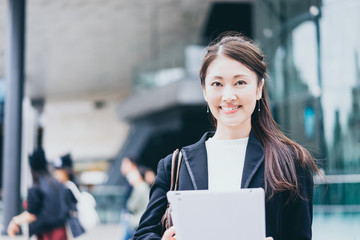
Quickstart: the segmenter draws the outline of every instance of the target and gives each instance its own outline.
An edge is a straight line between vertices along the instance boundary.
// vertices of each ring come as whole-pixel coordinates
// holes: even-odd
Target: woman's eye
[[[214,82],[210,85],[213,86],[217,87],[222,86],[220,82]]]
[[[242,80],[240,80],[236,82],[236,85],[242,85],[246,84],[246,82]]]

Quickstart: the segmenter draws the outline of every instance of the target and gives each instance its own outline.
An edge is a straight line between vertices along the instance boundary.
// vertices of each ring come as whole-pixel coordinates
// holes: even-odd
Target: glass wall
[[[332,234],[331,239],[357,239],[360,234],[360,64],[359,60],[360,50],[360,0],[347,0],[339,1],[333,0],[311,1],[283,0],[256,0],[256,37],[259,41],[267,56],[270,75],[268,86],[272,107],[275,118],[287,135],[309,149],[318,161],[318,166],[325,172],[327,184],[315,176],[316,186],[314,194],[314,239],[324,239]],[[337,225],[333,233],[330,227],[332,224]],[[339,234],[337,238],[335,231]]]

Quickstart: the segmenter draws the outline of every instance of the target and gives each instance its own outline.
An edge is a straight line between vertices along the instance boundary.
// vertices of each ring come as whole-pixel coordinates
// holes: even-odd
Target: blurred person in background
[[[132,189],[130,193],[129,197],[126,202],[126,209],[122,215],[122,224],[124,228],[124,234],[122,239],[125,240],[132,239],[134,233],[138,226],[141,217],[145,210],[148,203],[150,188],[148,183],[144,179],[141,174],[139,170],[138,163],[134,157],[126,157],[122,159],[121,169],[120,167],[121,172],[126,178],[128,182]]]
[[[71,212],[72,211],[77,211],[76,206],[77,202],[76,198],[72,192],[67,186],[68,182],[74,183],[75,187],[76,185],[75,178],[73,170],[73,161],[71,155],[72,154],[66,154],[53,160],[53,167],[54,165],[53,175],[58,181],[65,185],[69,204]]]
[[[140,173],[142,177],[149,185],[151,187],[154,181],[156,176],[154,171],[148,167],[144,165],[139,165],[138,168]]]
[[[54,168],[53,174],[57,180],[58,179],[60,182],[64,183],[67,181],[71,181],[75,183],[75,177],[73,169],[73,161],[71,155],[72,154],[66,154],[53,160],[53,165],[55,169]]]
[[[27,210],[19,215],[12,218],[7,230],[9,236],[14,237],[16,233],[19,233],[21,224],[29,223],[29,236],[36,235],[38,240],[67,240],[65,225],[69,215],[69,209],[66,197],[66,190],[63,185],[50,175],[47,166],[47,162],[44,151],[41,147],[36,149],[29,159],[33,183],[31,187],[29,188],[27,198]]]
[[[70,209],[70,213],[73,218],[77,218],[79,221],[79,225],[73,222],[69,222],[69,224],[71,231],[68,231],[68,237],[71,233],[75,238],[81,235],[86,231],[93,229],[99,222],[99,217],[96,210],[96,201],[94,197],[89,193],[84,191],[80,191],[75,181],[75,175],[73,169],[73,160],[71,154],[67,154],[60,157],[56,158],[53,162],[54,169],[53,174],[55,178],[59,181],[64,184],[67,189],[67,197],[69,204]]]

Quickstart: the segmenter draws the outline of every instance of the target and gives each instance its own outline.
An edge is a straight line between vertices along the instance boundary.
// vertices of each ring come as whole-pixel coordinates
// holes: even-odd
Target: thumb
[[[170,228],[164,232],[162,239],[163,240],[170,240],[175,234],[175,229],[176,228],[172,227]]]

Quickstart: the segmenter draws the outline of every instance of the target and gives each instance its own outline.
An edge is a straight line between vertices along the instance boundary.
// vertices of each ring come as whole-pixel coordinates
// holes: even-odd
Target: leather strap
[[[176,191],[178,187],[179,174],[182,160],[182,153],[177,148],[173,153],[172,157],[171,176],[170,191]],[[171,216],[171,211],[169,203],[167,203],[167,207],[164,214],[161,219],[162,231],[163,232],[167,229],[174,225],[173,224]]]
[[[178,158],[177,167],[176,176],[174,190],[175,191],[177,190],[178,186],[179,175],[180,169],[182,158],[182,152],[180,151],[178,151]]]
[[[177,148],[173,153],[172,158],[171,175],[171,182],[170,191],[173,191],[176,187],[176,182],[175,184],[174,178],[178,179],[178,177],[175,172],[176,168],[175,169],[176,163],[176,158],[178,154],[179,150]]]

